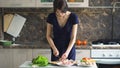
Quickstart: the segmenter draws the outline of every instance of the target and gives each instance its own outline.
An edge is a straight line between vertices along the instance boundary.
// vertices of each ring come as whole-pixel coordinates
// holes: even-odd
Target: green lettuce
[[[48,64],[48,58],[44,56],[39,55],[38,57],[32,59],[33,66],[34,65],[43,66],[47,66]]]

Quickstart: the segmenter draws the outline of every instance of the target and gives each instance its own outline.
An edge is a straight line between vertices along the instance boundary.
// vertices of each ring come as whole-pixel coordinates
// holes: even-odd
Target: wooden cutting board
[[[60,61],[51,61],[48,63],[52,64],[56,64],[55,65]]]
[[[18,37],[20,32],[21,32],[22,29],[26,21],[26,18],[18,14],[14,14],[13,20],[11,22],[8,28],[6,33],[7,33],[14,37]]]
[[[6,32],[14,16],[13,14],[8,14],[4,15],[4,32]]]

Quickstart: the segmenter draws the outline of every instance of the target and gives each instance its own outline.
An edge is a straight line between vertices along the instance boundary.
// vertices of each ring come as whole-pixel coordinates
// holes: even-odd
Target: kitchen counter
[[[13,45],[15,44],[8,46],[6,46],[0,45],[0,49],[50,49],[49,44],[44,44],[40,43],[42,44],[19,44]],[[88,46],[75,46],[77,50],[78,49],[91,49],[91,46],[87,45]]]
[[[50,49],[50,47],[48,43],[47,42],[43,42],[42,41],[38,42],[26,42],[28,43],[22,42],[16,42],[16,44],[13,44],[9,46],[6,46],[0,45],[0,49]],[[120,49],[120,46],[115,47],[103,46],[91,46],[91,44],[87,44],[89,45],[78,45],[80,46],[76,45],[75,44],[76,49]]]
[[[48,49],[49,47],[49,45],[45,42],[37,42],[31,43],[33,42],[29,43],[31,42],[27,43],[21,42],[16,42],[18,43],[7,46],[0,45],[1,50],[2,48],[7,49],[40,49],[40,48],[44,49]]]
[[[76,66],[78,65],[74,66],[70,66],[66,67],[61,66],[53,65],[50,64],[50,65],[43,67],[36,67],[39,68],[98,68],[96,64],[93,66],[87,66],[89,67],[85,66]],[[32,68],[31,63],[31,61],[28,61],[24,62],[21,66],[20,64],[19,68]],[[33,66],[33,68],[34,68],[34,67]]]
[[[33,44],[16,44],[18,45],[14,45],[6,46],[0,45],[0,49],[49,49],[50,48],[48,44],[41,45],[40,43],[39,45]],[[120,49],[120,46],[115,47],[105,46],[107,47],[103,46],[92,46],[88,45],[86,46],[76,46],[75,45],[76,49]]]
[[[5,48],[10,49],[25,49],[23,48],[28,49],[50,49],[50,47],[48,43],[44,41],[38,41],[36,42],[14,42],[17,44],[13,44],[9,46],[6,46],[0,45],[0,49],[4,48],[5,50]],[[75,45],[76,47],[76,49],[90,49],[91,47],[91,45],[89,44],[87,45],[78,45],[80,46]]]

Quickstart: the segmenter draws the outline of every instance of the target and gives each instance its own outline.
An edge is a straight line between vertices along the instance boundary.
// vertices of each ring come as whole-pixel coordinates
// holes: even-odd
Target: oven
[[[91,50],[91,58],[95,59],[97,64],[99,68],[120,68],[120,44],[118,40],[117,42],[115,41],[110,42],[112,41],[103,41],[105,42],[101,41],[95,41],[97,42],[92,42],[92,46],[93,48]]]

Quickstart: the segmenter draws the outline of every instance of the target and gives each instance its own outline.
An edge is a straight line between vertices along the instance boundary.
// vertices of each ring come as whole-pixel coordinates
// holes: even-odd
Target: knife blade
[[[58,55],[57,57],[59,61],[60,57],[60,56]]]

